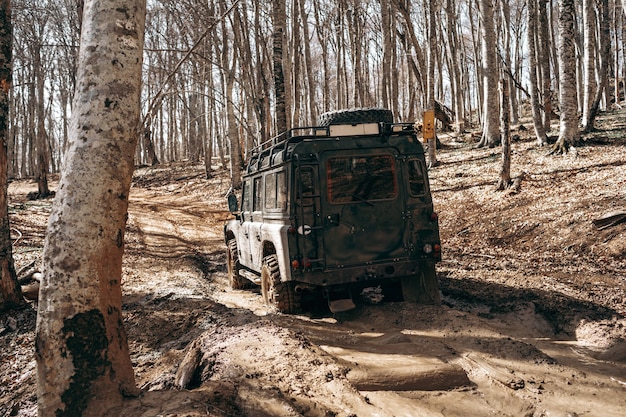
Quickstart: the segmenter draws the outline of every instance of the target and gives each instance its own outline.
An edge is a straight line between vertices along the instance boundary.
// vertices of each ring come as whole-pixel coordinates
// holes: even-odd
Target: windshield
[[[390,155],[372,155],[364,156],[345,156],[329,158],[326,165],[327,173],[328,195],[329,202],[336,204],[391,199],[395,198],[397,194],[397,187],[394,158]]]

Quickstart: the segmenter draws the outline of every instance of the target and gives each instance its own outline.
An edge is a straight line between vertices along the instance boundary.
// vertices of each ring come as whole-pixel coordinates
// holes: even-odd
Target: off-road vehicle
[[[237,290],[252,283],[260,285],[264,301],[285,314],[300,310],[304,295],[325,296],[333,313],[354,307],[353,294],[366,288],[398,287],[406,302],[440,302],[434,263],[442,259],[437,215],[433,208],[423,148],[413,123],[394,123],[392,113],[385,109],[354,109],[326,113],[320,118],[319,126],[292,129],[253,150],[244,173],[241,195],[228,195],[229,210],[237,217],[224,225],[230,286]]]

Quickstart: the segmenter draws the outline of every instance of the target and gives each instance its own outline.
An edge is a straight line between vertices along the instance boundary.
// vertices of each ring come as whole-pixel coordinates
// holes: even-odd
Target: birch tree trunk
[[[552,148],[551,152],[557,154],[566,153],[571,145],[579,142],[580,138],[576,86],[575,34],[574,27],[575,5],[575,0],[559,0],[558,5],[558,16],[559,42],[558,58],[559,66],[559,99],[561,112],[560,121],[560,129],[559,138]]]
[[[276,135],[286,132],[288,123],[287,116],[287,110],[284,68],[283,57],[283,48],[286,24],[285,5],[285,0],[272,0],[273,8],[272,14],[273,30],[273,67],[275,94]]]
[[[620,37],[619,30],[622,26],[622,14],[620,0],[615,0],[612,14],[614,31],[613,32],[613,43],[615,47],[613,51],[614,55],[613,65],[614,71],[614,91],[615,103],[618,108],[621,108],[620,87],[619,87],[621,80],[619,72],[620,65],[620,50],[622,49],[619,44]]]
[[[538,7],[537,9],[539,21],[538,35],[539,39],[539,59],[541,70],[541,78],[542,82],[541,89],[541,95],[543,99],[543,127],[546,132],[550,132],[550,121],[552,118],[552,91],[550,87],[552,82],[552,78],[550,70],[550,33],[548,21],[548,14],[545,0],[537,2]]]
[[[583,29],[584,33],[583,40],[583,66],[584,70],[583,75],[583,99],[582,116],[583,128],[586,128],[587,121],[589,117],[589,112],[592,104],[596,89],[596,85],[595,74],[596,70],[595,65],[596,58],[595,54],[596,48],[595,25],[596,19],[593,2],[596,0],[583,0],[582,4],[583,14]]]
[[[221,24],[222,37],[224,44],[221,55],[221,64],[223,77],[224,99],[224,105],[226,114],[227,130],[227,135],[230,152],[229,162],[231,178],[231,186],[235,189],[241,189],[241,173],[243,162],[241,140],[237,127],[238,124],[235,112],[235,94],[234,89],[236,78],[236,70],[239,59],[235,41],[230,45],[228,39],[229,39],[228,30],[226,26],[226,21],[222,19]],[[228,7],[225,1],[220,1],[221,14],[225,14]],[[232,54],[232,60],[229,54],[229,50]]]
[[[448,26],[447,35],[447,39],[450,58],[450,66],[453,91],[453,99],[455,115],[455,131],[462,134],[465,130],[465,115],[463,90],[461,80],[462,64],[459,58],[459,38],[457,28],[457,23],[458,19],[454,4],[452,0],[446,0],[446,10]]]
[[[395,2],[395,6],[400,14],[403,16],[404,23],[410,39],[410,42],[415,52],[417,64],[412,67],[414,73],[417,81],[419,90],[422,94],[426,94],[426,87],[424,83],[423,75],[427,73],[427,68],[426,60],[418,39],[409,8],[410,2],[405,3],[399,2]]]
[[[391,68],[392,54],[391,13],[389,0],[380,0],[383,44],[382,72],[381,77],[381,100],[384,106],[385,106],[393,111],[392,102],[395,98],[391,96]],[[393,115],[397,118],[397,114]]]
[[[528,19],[528,24],[527,35],[529,54],[529,76],[530,86],[531,104],[533,123],[537,143],[540,147],[548,143],[543,121],[541,115],[541,111],[539,99],[539,89],[537,77],[538,68],[537,57],[537,46],[536,42],[537,36],[537,4],[536,0],[528,0],[527,5],[528,9],[527,13]]]
[[[502,152],[500,178],[497,188],[499,190],[503,190],[509,188],[511,181],[511,151],[510,128],[510,113],[509,90],[509,79],[507,77],[502,79],[500,83],[501,91],[501,121],[500,126],[501,134]]]
[[[434,112],[435,108],[434,86],[435,82],[435,55],[437,52],[436,29],[435,20],[437,0],[429,0],[429,6],[428,29],[429,44],[428,53],[428,65],[427,94],[427,100],[426,107]],[[436,133],[433,137],[428,139],[428,146],[429,166],[433,167],[438,165],[436,149]]]
[[[483,98],[484,102],[483,111],[483,134],[478,146],[486,146],[493,147],[497,145],[500,139],[499,124],[499,106],[497,73],[498,75],[496,56],[497,56],[493,5],[491,0],[479,0],[480,14],[482,21],[481,31],[482,33],[481,39],[482,59],[483,66],[481,71],[483,80]]]
[[[68,148],[58,190],[49,221],[43,256],[43,275],[39,297],[36,338],[38,412],[40,417],[75,416],[104,416],[118,413],[124,395],[138,395],[122,318],[122,260],[130,184],[134,165],[133,157],[139,134],[142,55],[145,17],[145,0],[86,0],[84,6],[83,24],[78,64],[78,73]]]
[[[305,10],[305,0],[299,0],[299,14],[303,25],[304,51],[305,64],[307,93],[309,110],[308,121],[307,125],[313,125],[317,117],[316,100],[315,94],[316,88],[315,78],[313,74],[313,62],[311,53],[308,16]]]
[[[610,37],[608,4],[608,0],[599,0],[597,4],[599,8],[598,18],[599,24],[599,33],[600,37],[597,41],[599,53],[599,67],[597,74],[599,80],[599,84],[586,117],[583,121],[584,132],[589,132],[594,129],[595,119],[600,108],[600,103],[602,99],[608,92],[608,79],[607,79],[610,54]],[[619,101],[616,97],[616,103]]]
[[[8,204],[8,167],[7,148],[9,109],[9,92],[12,76],[12,36],[11,7],[10,0],[0,0],[0,311],[6,309],[13,308],[23,303],[21,289],[17,282],[12,253],[12,243],[10,235]]]
[[[38,44],[34,56],[35,63],[33,63],[36,94],[36,134],[36,150],[37,154],[36,158],[36,179],[38,186],[38,198],[47,198],[50,194],[48,179],[48,175],[50,155],[49,154],[47,133],[45,128],[44,75],[42,72],[43,64],[42,66],[41,52],[42,46]]]

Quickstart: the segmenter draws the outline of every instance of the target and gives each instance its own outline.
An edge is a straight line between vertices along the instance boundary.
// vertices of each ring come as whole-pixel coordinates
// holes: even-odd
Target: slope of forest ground
[[[592,222],[607,213],[626,210],[626,110],[604,114],[584,145],[566,156],[547,156],[547,148],[537,148],[527,131],[514,131],[512,174],[523,178],[519,190],[495,191],[500,165],[499,149],[475,149],[470,138],[442,136],[441,165],[430,170],[434,200],[440,219],[444,259],[438,266],[443,305],[429,306],[395,302],[372,305],[362,301],[354,310],[332,316],[327,310],[291,316],[272,313],[264,307],[258,290],[232,291],[227,286],[222,225],[231,215],[225,211],[225,194],[230,185],[224,172],[207,181],[200,164],[180,163],[137,169],[133,183],[124,262],[124,314],[138,384],[143,390],[142,397],[129,400],[117,416],[486,416],[626,416],[626,222],[599,229]],[[36,416],[36,377],[33,347],[36,305],[2,315],[0,323],[0,416]],[[15,241],[14,257],[18,269],[39,260],[51,200],[29,201],[25,196],[37,186],[27,180],[10,183],[10,214]],[[177,389],[182,378],[192,388]],[[196,372],[179,372],[187,365]]]

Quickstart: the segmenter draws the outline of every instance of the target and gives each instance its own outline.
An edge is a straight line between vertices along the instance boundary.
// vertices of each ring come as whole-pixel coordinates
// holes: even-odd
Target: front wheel
[[[261,272],[261,287],[263,299],[266,305],[282,313],[292,314],[298,311],[300,307],[299,296],[296,292],[292,282],[281,282],[280,273],[277,256],[275,254],[264,257]]]

